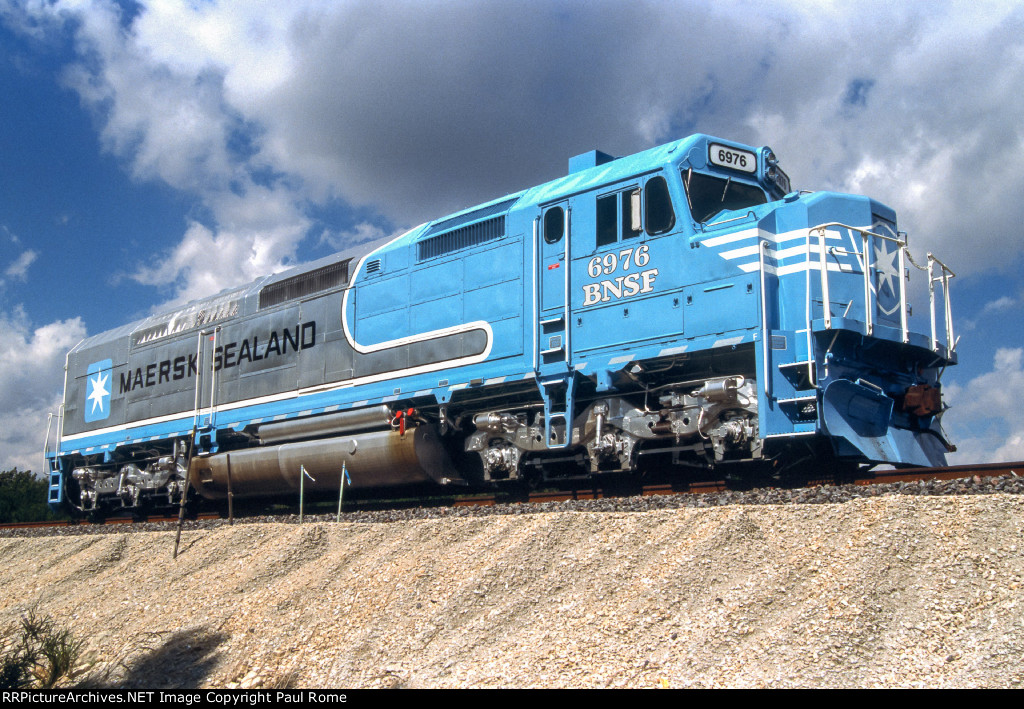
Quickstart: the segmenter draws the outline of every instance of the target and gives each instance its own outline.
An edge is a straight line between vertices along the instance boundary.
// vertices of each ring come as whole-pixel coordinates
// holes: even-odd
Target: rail
[[[892,281],[899,284],[898,291],[901,337],[905,344],[910,338],[905,277],[907,261],[919,270],[927,272],[929,281],[930,321],[931,327],[930,341],[931,351],[938,352],[940,348],[937,330],[937,302],[935,287],[937,283],[941,283],[943,306],[943,322],[946,348],[949,353],[955,352],[957,341],[954,337],[949,282],[956,274],[931,253],[927,254],[927,266],[920,266],[910,254],[906,241],[894,236],[876,233],[864,228],[852,226],[838,222],[830,222],[813,227],[809,231],[806,245],[809,274],[811,266],[811,234],[817,235],[819,256],[818,267],[820,275],[824,322],[827,329],[832,327],[832,316],[830,307],[828,266],[829,256],[849,255],[858,258],[863,266],[864,288],[864,312],[866,335],[874,334],[875,320],[874,312],[877,298],[872,283],[872,249],[875,238],[897,244],[898,257],[898,277]],[[846,229],[861,236],[862,251],[826,245],[826,234],[829,229]],[[808,316],[810,312],[811,291],[807,288]]]
[[[442,510],[455,507],[486,507],[515,503],[515,515],[522,512],[520,504],[620,498],[639,495],[648,496],[723,493],[729,494],[701,505],[756,504],[781,504],[806,502],[809,498],[804,492],[794,495],[779,495],[784,490],[804,490],[826,486],[844,486],[849,497],[832,499],[854,499],[865,496],[854,488],[872,485],[894,485],[899,486],[870,494],[942,494],[953,495],[976,494],[986,490],[967,487],[984,485],[986,478],[1008,478],[1005,482],[992,484],[988,491],[1009,494],[1019,494],[1020,487],[1012,481],[1021,477],[1017,471],[1024,470],[1024,461],[1010,462],[892,470],[862,470],[846,475],[838,474],[823,464],[821,475],[793,481],[791,485],[780,485],[778,481],[759,481],[770,483],[770,487],[720,479],[713,475],[707,478],[691,477],[675,480],[660,479],[642,484],[624,485],[619,479],[606,488],[596,481],[592,486],[544,491],[519,489],[515,491],[427,498],[372,498],[345,502],[347,515],[360,515],[380,511],[436,508]],[[70,527],[80,534],[100,533],[98,527],[118,525],[131,522],[158,524],[175,523],[177,518],[167,515],[156,514],[142,517],[116,517],[90,522],[80,520],[22,523],[0,523],[0,529],[13,532],[1,536],[21,536],[18,531],[36,527]],[[245,522],[296,522],[295,508],[289,507],[276,519],[261,509],[238,518]],[[966,485],[936,490],[926,485],[932,481],[963,481]],[[191,522],[216,521],[224,518],[222,514],[203,512],[191,518]],[[336,514],[321,513],[319,521],[338,520]],[[351,516],[344,521],[366,521],[363,517]],[[628,509],[636,510],[634,501]]]

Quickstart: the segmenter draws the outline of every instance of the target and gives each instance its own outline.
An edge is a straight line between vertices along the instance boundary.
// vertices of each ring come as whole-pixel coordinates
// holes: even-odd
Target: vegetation
[[[47,505],[48,485],[46,480],[36,477],[29,471],[22,471],[15,468],[0,472],[0,523],[48,521],[66,518],[64,514],[54,514]]]
[[[69,629],[57,626],[51,618],[39,614],[32,608],[7,635],[0,659],[0,689],[53,688],[62,678],[73,679],[84,642],[75,638]]]

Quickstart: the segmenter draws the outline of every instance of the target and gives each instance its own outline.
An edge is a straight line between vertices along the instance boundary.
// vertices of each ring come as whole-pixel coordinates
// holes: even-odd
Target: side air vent
[[[348,260],[342,262],[333,264],[274,283],[263,288],[259,295],[259,308],[264,309],[291,300],[303,297],[343,285],[348,281]]]
[[[132,333],[132,347],[142,345],[228,318],[237,316],[240,311],[241,301],[235,292],[225,297],[208,299],[201,302],[187,305],[160,322],[148,326]]]
[[[380,272],[381,268],[381,259],[373,259],[366,263],[365,273],[368,274]]]
[[[442,232],[446,232],[454,228],[506,212],[520,197],[516,196],[481,208],[473,211],[455,216],[433,224],[420,238],[426,239]]]
[[[460,249],[472,246],[503,237],[505,233],[505,215],[497,217],[442,233],[417,243],[418,251],[418,259],[423,260],[439,256]]]

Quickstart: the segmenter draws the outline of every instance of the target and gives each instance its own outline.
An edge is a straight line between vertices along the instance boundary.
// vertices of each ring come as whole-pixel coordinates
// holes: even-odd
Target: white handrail
[[[766,239],[760,242],[758,250],[760,282],[761,331],[763,362],[763,379],[766,396],[771,397],[772,391],[770,372],[770,348],[767,319],[767,309],[768,305],[766,291],[765,264],[765,252],[769,247],[769,243]]]
[[[947,346],[950,352],[955,351],[956,341],[954,337],[953,324],[951,314],[951,300],[949,286],[950,278],[955,277],[955,273],[931,253],[927,253],[928,265],[926,269],[916,265],[920,270],[927,270],[929,277],[929,284],[932,325],[932,349],[937,349],[935,329],[935,315],[934,282],[941,281],[943,290],[944,318]],[[933,276],[935,264],[939,266],[939,277]]]
[[[47,416],[47,424],[43,454],[44,462],[47,466],[47,472],[49,473],[51,469],[49,462],[49,443],[51,427],[54,416],[53,412],[49,412]]]
[[[928,252],[928,266],[922,266],[916,263],[908,249],[906,241],[897,237],[876,233],[867,229],[836,222],[830,222],[813,227],[808,231],[807,244],[808,273],[810,272],[811,236],[816,235],[819,242],[819,267],[825,327],[831,329],[832,321],[829,292],[828,255],[851,255],[859,257],[863,261],[865,330],[867,335],[872,335],[874,328],[874,303],[872,298],[871,275],[872,265],[871,261],[872,239],[881,239],[896,244],[898,249],[899,287],[897,294],[900,302],[900,325],[902,342],[909,342],[909,330],[907,300],[904,276],[907,260],[918,270],[928,272],[931,327],[931,350],[937,352],[940,348],[937,336],[935,282],[941,283],[943,292],[943,321],[946,339],[945,345],[948,352],[953,353],[956,348],[952,319],[949,280],[957,274]],[[835,247],[826,247],[826,233],[829,228],[844,229],[861,234],[862,251],[851,251]],[[809,279],[807,285],[807,297],[808,327],[810,328],[811,295]],[[935,276],[935,266],[939,266],[939,275]]]

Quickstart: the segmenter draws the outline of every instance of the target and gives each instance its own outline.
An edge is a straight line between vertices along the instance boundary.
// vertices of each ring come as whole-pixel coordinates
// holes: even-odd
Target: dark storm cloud
[[[398,228],[565,174],[567,157],[595,148],[622,155],[697,131],[774,146],[798,187],[865,192],[896,208],[919,244],[939,250],[969,273],[1005,264],[999,251],[1016,242],[1024,213],[1020,119],[1024,106],[1024,9],[1013,3],[955,3],[543,2],[305,2],[267,7],[221,3],[148,3],[129,19],[107,0],[31,6],[30,18],[69,18],[83,58],[66,72],[85,102],[98,108],[105,145],[129,161],[137,174],[195,192],[211,216],[202,224],[225,249],[254,254],[250,266],[231,271],[239,279],[293,258],[310,224],[309,205],[341,204],[375,211]],[[257,218],[241,226],[220,206],[250,199]],[[179,247],[169,260],[183,273],[209,265]],[[217,273],[183,278],[212,285]],[[276,214],[291,224],[273,225]]]
[[[295,22],[289,37],[296,60],[291,81],[269,94],[259,116],[277,142],[268,142],[266,157],[353,201],[374,204],[398,220],[416,221],[564,174],[568,156],[595,148],[622,154],[639,150],[666,136],[673,118],[686,108],[678,86],[695,86],[698,97],[706,93],[707,68],[689,65],[696,46],[690,32],[666,32],[666,23],[687,24],[699,35],[710,14],[703,7],[672,13],[666,5],[535,3],[356,4],[329,14],[310,14]]]

